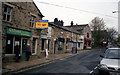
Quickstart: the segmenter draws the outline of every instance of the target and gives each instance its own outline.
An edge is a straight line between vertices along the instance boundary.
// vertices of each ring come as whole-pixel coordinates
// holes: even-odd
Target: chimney
[[[62,19],[61,21],[61,25],[62,27],[64,23]]]
[[[55,18],[54,20],[54,24],[57,24],[58,22],[58,18]]]
[[[71,28],[73,25],[73,21],[71,21]]]

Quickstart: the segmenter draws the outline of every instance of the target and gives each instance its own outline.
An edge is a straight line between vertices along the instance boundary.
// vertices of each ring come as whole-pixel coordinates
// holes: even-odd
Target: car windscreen
[[[120,50],[118,49],[114,50],[114,49],[110,50],[106,50],[105,54],[105,58],[110,59],[120,59]]]

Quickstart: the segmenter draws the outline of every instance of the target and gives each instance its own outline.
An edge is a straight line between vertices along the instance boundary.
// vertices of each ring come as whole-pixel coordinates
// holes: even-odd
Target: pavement
[[[91,50],[82,50],[80,51],[79,51],[75,54],[70,53],[58,54],[51,54],[47,57],[40,58],[36,59],[31,59],[28,61],[12,62],[8,63],[5,64],[3,70],[2,68],[2,73],[7,73],[8,72],[15,71],[26,68],[33,66],[32,67],[37,65],[40,64],[52,61],[59,60],[59,59],[63,60],[77,55],[81,53],[87,52]]]

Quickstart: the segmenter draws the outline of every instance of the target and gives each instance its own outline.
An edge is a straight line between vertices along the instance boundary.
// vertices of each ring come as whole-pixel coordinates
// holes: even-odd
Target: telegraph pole
[[[0,0],[0,75],[2,74],[2,2]]]

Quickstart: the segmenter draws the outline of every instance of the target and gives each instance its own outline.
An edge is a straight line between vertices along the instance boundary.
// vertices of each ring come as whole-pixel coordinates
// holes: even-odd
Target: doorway
[[[26,53],[25,48],[27,44],[27,39],[23,38],[22,41],[22,60],[26,60]]]
[[[48,40],[48,52],[50,55],[50,40]]]
[[[33,38],[32,49],[32,53],[33,55],[36,54],[37,48],[37,38]]]

